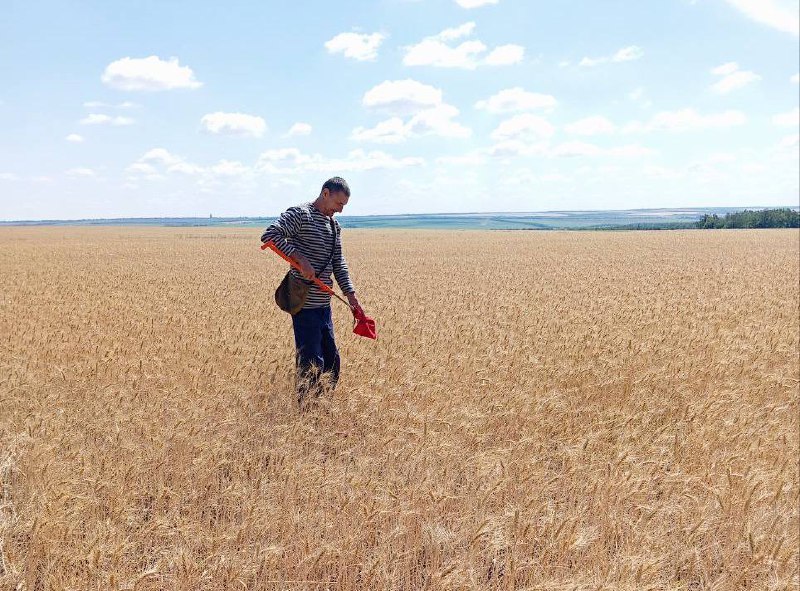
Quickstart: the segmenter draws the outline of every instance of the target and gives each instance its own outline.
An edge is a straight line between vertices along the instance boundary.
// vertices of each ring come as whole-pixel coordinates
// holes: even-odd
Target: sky
[[[6,0],[0,22],[0,220],[188,216],[272,216],[292,205],[315,199],[325,179],[340,174],[353,191],[345,215],[421,213],[798,205],[799,57],[798,0],[421,0],[216,2],[171,0],[129,2]]]

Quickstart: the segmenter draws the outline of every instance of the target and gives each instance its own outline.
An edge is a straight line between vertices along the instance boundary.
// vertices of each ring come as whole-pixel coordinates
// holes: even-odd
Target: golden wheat
[[[796,589],[798,585],[798,334],[798,233],[794,231],[646,232],[640,233],[344,231],[345,251],[364,306],[380,322],[378,342],[349,335],[349,312],[333,302],[344,371],[339,388],[313,412],[298,414],[293,397],[293,345],[290,323],[271,298],[286,265],[258,250],[258,229],[70,228],[0,229],[0,588],[31,591],[57,589],[215,590],[228,589]]]

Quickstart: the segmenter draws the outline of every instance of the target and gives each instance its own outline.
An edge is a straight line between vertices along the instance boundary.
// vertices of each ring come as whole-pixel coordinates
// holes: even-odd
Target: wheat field
[[[799,238],[797,231],[515,232],[344,230],[344,250],[364,308],[379,323],[377,342],[354,336],[346,307],[333,302],[343,373],[338,389],[309,412],[299,413],[293,398],[293,342],[289,317],[277,309],[271,296],[287,265],[258,249],[259,228],[0,228],[0,590],[423,589],[656,590],[798,589],[798,576]]]

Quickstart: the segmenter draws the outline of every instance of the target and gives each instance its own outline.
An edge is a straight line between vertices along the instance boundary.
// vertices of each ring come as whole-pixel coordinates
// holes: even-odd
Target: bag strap
[[[329,219],[331,228],[331,232],[333,237],[330,256],[319,272],[314,269],[317,276],[324,272],[328,265],[331,263],[334,256],[336,244],[337,234],[335,223],[332,215]]]

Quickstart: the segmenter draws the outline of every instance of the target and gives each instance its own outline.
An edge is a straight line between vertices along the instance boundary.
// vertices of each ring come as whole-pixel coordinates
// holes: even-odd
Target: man
[[[312,202],[289,208],[262,233],[261,242],[271,241],[288,256],[296,260],[303,271],[291,270],[292,275],[310,280],[317,276],[324,283],[332,287],[332,273],[355,313],[361,310],[342,251],[339,223],[332,218],[349,202],[350,188],[342,177],[333,177],[325,182],[318,197]],[[330,295],[311,282],[305,304],[292,318],[297,355],[297,399],[302,409],[310,394],[318,398],[326,383],[332,390],[338,381],[340,369],[340,357],[336,346],[332,321]]]

